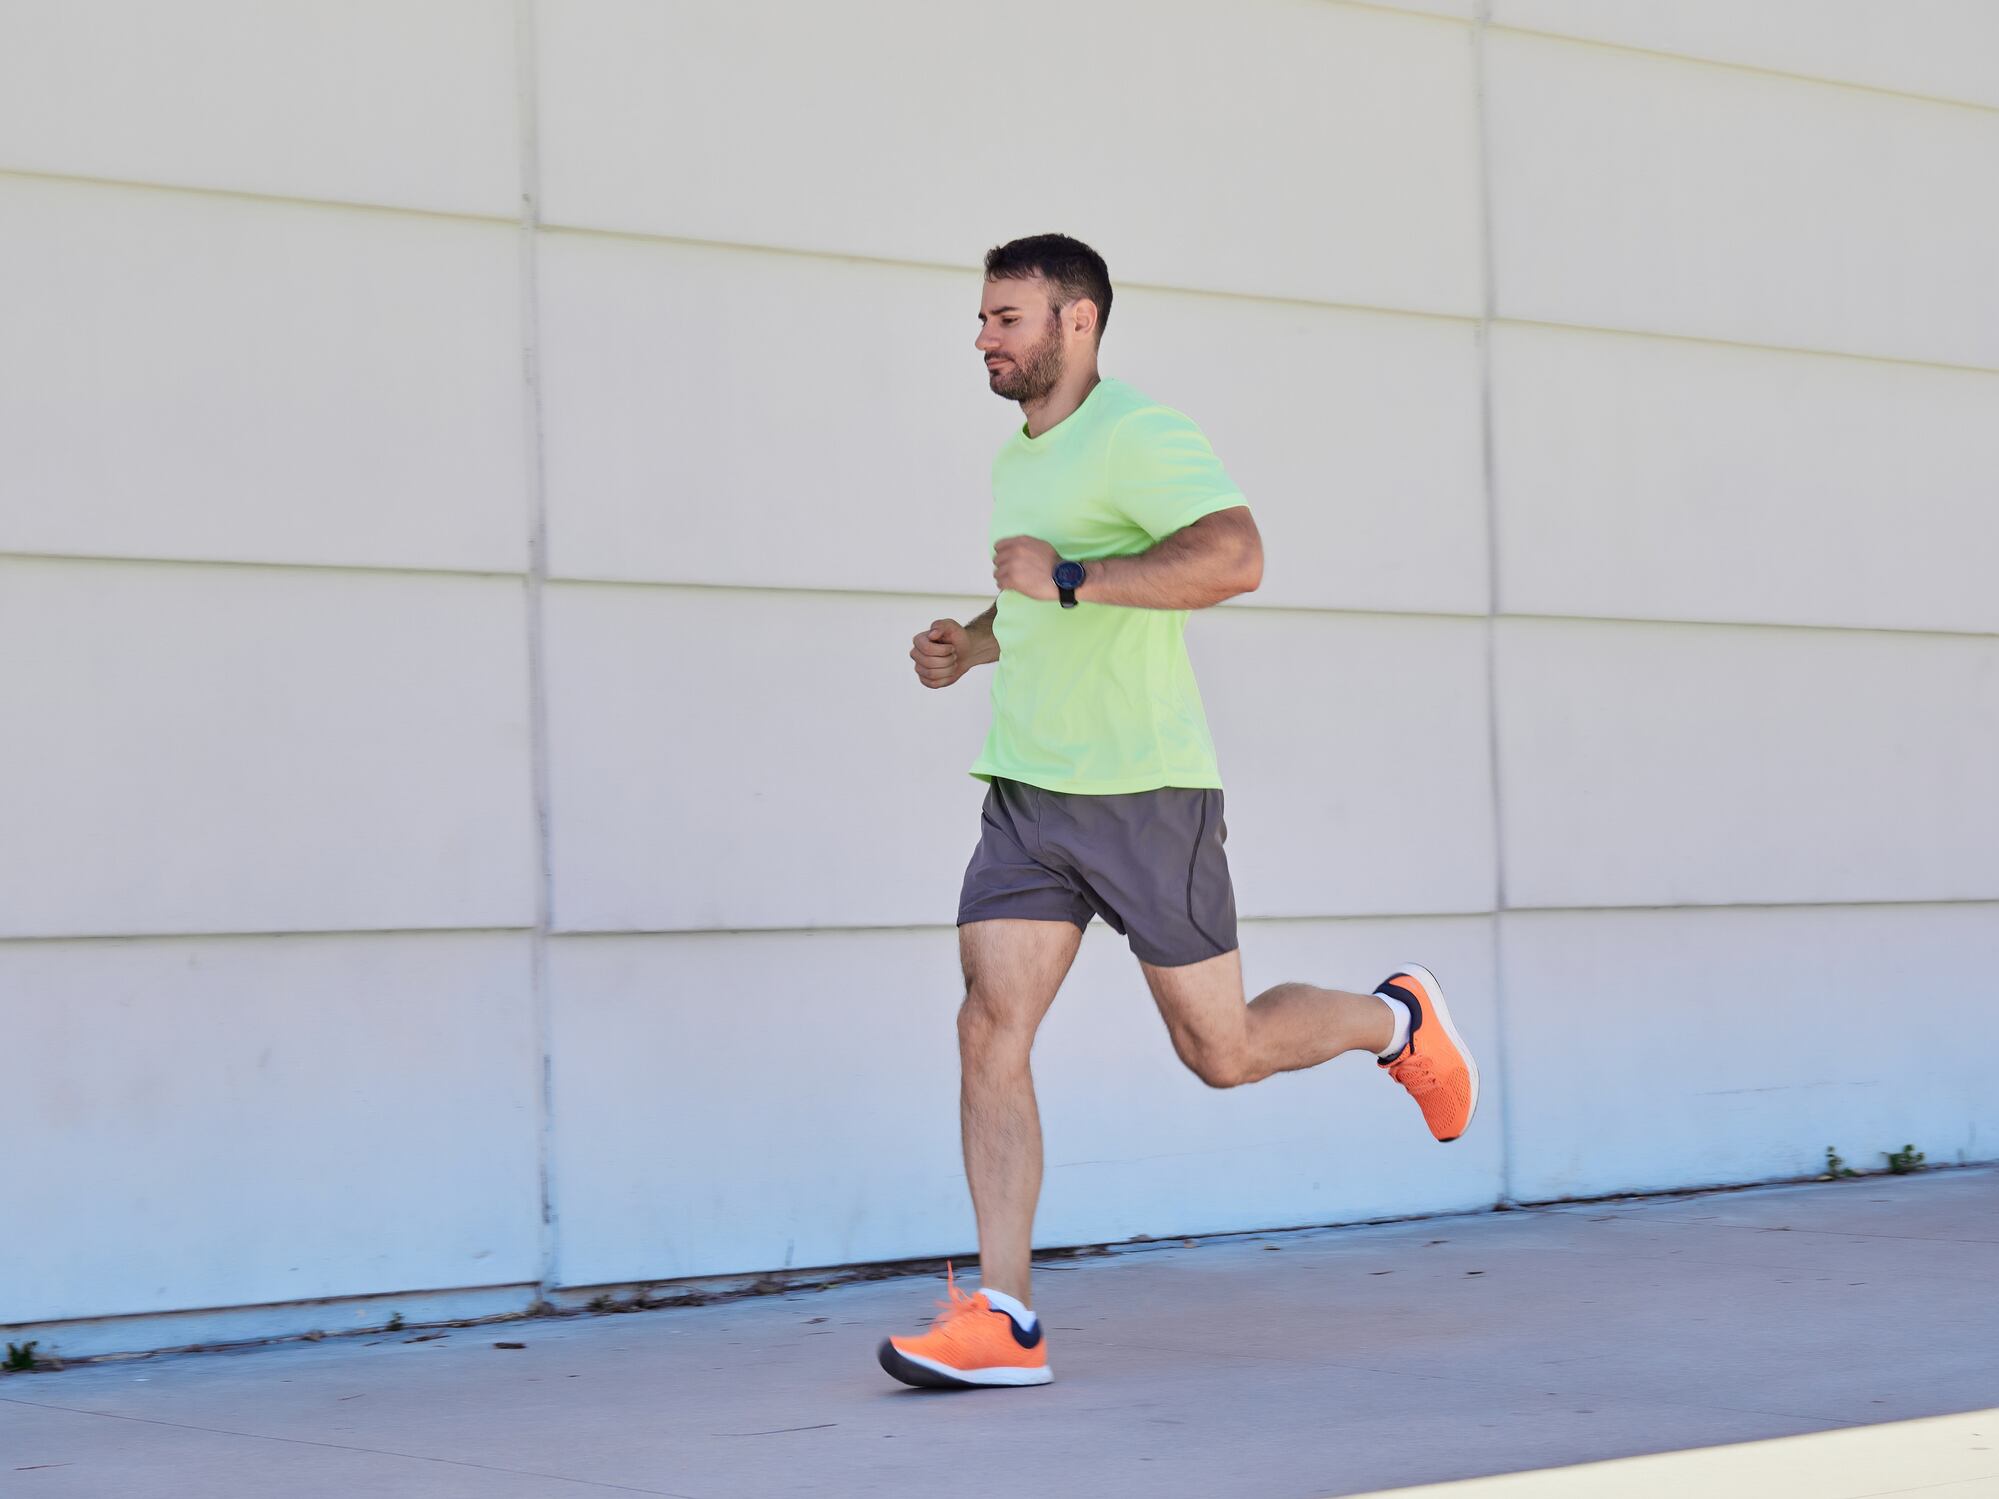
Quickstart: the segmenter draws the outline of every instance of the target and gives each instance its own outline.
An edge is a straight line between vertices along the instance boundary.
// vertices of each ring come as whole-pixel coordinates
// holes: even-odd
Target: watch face
[[[1081,564],[1073,561],[1063,561],[1058,564],[1053,574],[1053,580],[1058,588],[1073,589],[1079,586],[1085,579],[1085,571]]]

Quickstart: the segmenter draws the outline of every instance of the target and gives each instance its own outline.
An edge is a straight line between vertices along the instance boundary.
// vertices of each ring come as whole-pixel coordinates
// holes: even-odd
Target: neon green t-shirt
[[[994,631],[1001,652],[992,683],[992,726],[972,775],[1016,780],[1061,793],[1109,795],[1172,787],[1219,788],[1222,782],[1184,638],[1187,612],[1079,602],[1073,610],[1008,591],[999,596]],[[1080,561],[1136,554],[1208,514],[1246,503],[1196,425],[1118,380],[1104,378],[1069,417],[1034,439],[1019,428],[994,460],[991,540],[1028,535],[1052,544],[1061,558]]]

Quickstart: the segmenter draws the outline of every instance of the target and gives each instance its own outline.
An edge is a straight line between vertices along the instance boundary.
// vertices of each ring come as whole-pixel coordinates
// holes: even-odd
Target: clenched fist
[[[1052,576],[1059,556],[1052,545],[1032,537],[1018,536],[1000,540],[994,552],[994,580],[1002,591],[1011,590],[1037,600],[1054,601],[1060,597]]]
[[[911,653],[919,680],[928,688],[941,688],[953,684],[974,664],[967,632],[959,623],[946,619],[935,621],[928,630],[915,636]]]

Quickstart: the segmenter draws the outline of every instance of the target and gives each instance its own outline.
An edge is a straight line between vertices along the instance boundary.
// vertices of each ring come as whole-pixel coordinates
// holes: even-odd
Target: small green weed
[[[10,1372],[31,1372],[36,1366],[34,1351],[38,1344],[35,1339],[19,1345],[9,1342],[6,1346],[4,1368]]]
[[[403,1330],[405,1324],[403,1314],[399,1311],[395,1311],[385,1326],[385,1331],[393,1332]]]
[[[1825,1179],[1836,1179],[1857,1177],[1859,1173],[1848,1166],[1833,1146],[1827,1145]]]
[[[1926,1157],[1924,1153],[1916,1150],[1912,1143],[1906,1143],[1902,1150],[1883,1153],[1888,1163],[1888,1168],[1891,1174],[1907,1174],[1922,1170]]]

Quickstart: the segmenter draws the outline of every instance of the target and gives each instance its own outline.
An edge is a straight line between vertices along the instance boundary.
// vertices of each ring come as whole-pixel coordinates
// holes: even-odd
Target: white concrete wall
[[[1178,1070],[1122,944],[1095,930],[1037,1054],[1050,1166],[1038,1237],[1047,1244],[1299,1224],[1805,1173],[1831,1142],[1862,1165],[1911,1140],[1940,1162],[1998,1155],[1999,1114],[1979,1063],[1999,1042],[1999,279],[1999,18],[1974,0],[1881,4],[1034,0],[1006,11],[882,0],[844,7],[609,0],[19,2],[0,10],[0,639],[0,1065],[12,1106],[1,1183],[0,1329],[71,1354],[500,1309],[603,1284],[947,1253],[973,1243],[953,1124],[954,893],[974,832],[984,684],[922,693],[903,654],[921,624],[982,607],[987,464],[1011,414],[984,391],[971,351],[979,253],[1010,235],[1061,227],[1103,247],[1120,287],[1106,367],[1196,415],[1251,496],[1272,551],[1264,589],[1191,630],[1226,774],[1248,977],[1368,984],[1409,956],[1444,973],[1488,1079],[1481,1126],[1445,1152],[1364,1058],[1220,1095]],[[1007,50],[1022,35],[1072,49],[1073,70]]]

